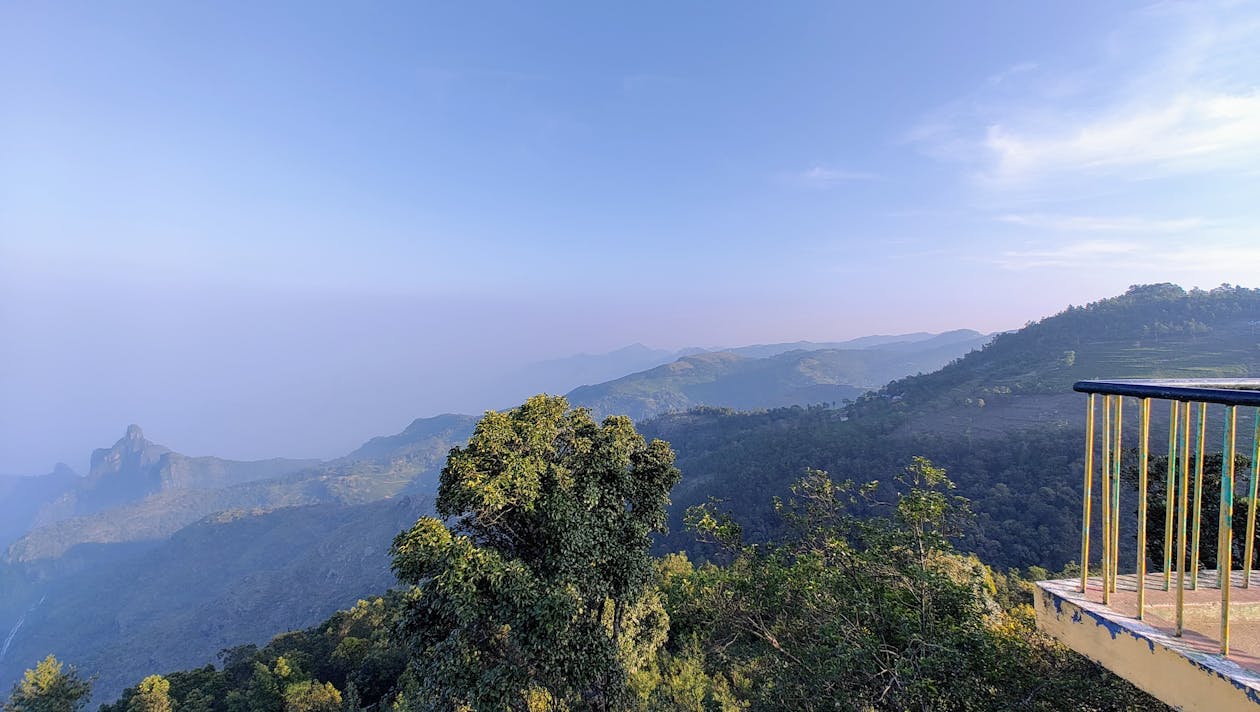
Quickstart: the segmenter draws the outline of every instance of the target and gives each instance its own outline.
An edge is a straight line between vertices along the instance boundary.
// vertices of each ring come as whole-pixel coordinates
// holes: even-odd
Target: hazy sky
[[[1256,286],[1260,257],[1260,6],[1254,2],[682,3],[606,3],[6,3],[0,6],[0,472],[34,474],[61,460],[84,472],[89,448],[111,444],[129,422],[141,423],[152,438],[188,454],[333,456],[423,415],[505,405],[484,385],[515,364],[640,342],[657,347],[750,343],[952,328],[1004,329],[1150,281]]]

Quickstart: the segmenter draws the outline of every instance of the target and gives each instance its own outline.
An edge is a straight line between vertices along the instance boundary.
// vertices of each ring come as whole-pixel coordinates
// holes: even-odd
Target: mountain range
[[[604,383],[572,389],[570,400],[600,413],[629,412],[643,433],[672,442],[685,478],[672,495],[671,532],[658,546],[704,552],[680,525],[683,508],[716,496],[739,513],[751,540],[783,525],[768,503],[808,468],[826,469],[841,478],[882,479],[921,453],[944,463],[978,514],[962,545],[1000,565],[1054,565],[1070,558],[1079,498],[1077,478],[1062,476],[1079,465],[1081,400],[1069,391],[1073,378],[1194,374],[1260,374],[1260,340],[1246,324],[1260,318],[1260,292],[1238,289],[1188,292],[1160,284],[1060,314],[992,339],[976,332],[885,337],[831,344],[773,344],[687,354]],[[95,484],[60,469],[39,485],[41,506],[25,521],[43,523],[11,544],[0,572],[0,666],[1,687],[51,649],[100,679],[97,699],[107,699],[145,674],[206,663],[225,644],[257,643],[282,630],[314,624],[333,609],[391,585],[382,558],[393,533],[427,507],[446,451],[468,437],[476,418],[452,415],[418,420],[396,435],[375,438],[341,459],[320,463],[276,461],[191,466],[179,477],[181,457],[131,431],[94,461]],[[207,584],[206,571],[223,570],[222,586]],[[0,489],[35,485],[0,480]],[[269,476],[242,482],[252,470]]]

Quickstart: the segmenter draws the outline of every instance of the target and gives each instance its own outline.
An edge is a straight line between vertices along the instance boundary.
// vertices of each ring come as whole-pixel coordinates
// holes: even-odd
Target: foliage
[[[663,528],[669,491],[679,478],[669,446],[660,441],[646,442],[623,415],[597,424],[584,409],[570,410],[564,398],[537,396],[512,411],[486,413],[466,447],[453,449],[443,472],[436,508],[453,523],[451,528],[428,516],[394,540],[394,569],[402,582],[412,584],[400,630],[410,654],[415,687],[408,704],[427,709],[622,709],[629,703],[628,673],[639,643],[651,644],[665,621],[648,596],[654,567],[648,554],[651,533]]]
[[[170,696],[170,682],[160,675],[150,675],[142,680],[137,689],[136,694],[132,697],[128,706],[128,712],[172,712],[172,702]]]
[[[950,710],[954,709],[1079,710],[1160,709],[1160,704],[1040,633],[1034,625],[1029,579],[1045,577],[1045,570],[1002,575],[954,549],[951,540],[970,528],[967,505],[940,467],[921,457],[886,483],[855,486],[812,470],[772,507],[784,522],[783,535],[768,543],[745,543],[736,517],[703,504],[687,516],[699,534],[724,550],[726,563],[693,564],[684,553],[655,559],[624,607],[622,639],[613,647],[612,584],[603,583],[598,625],[582,619],[550,617],[551,598],[539,592],[527,559],[507,557],[486,543],[508,532],[456,522],[457,532],[423,519],[398,538],[399,568],[416,586],[357,604],[316,628],[279,635],[265,647],[243,646],[222,652],[222,669],[209,667],[166,675],[176,710],[204,712],[400,712],[411,709],[540,710],[599,708],[651,711],[737,712],[757,709]],[[606,453],[619,424],[595,425],[545,400],[488,422],[480,444],[452,453],[452,483],[480,479],[493,502],[515,501],[536,473],[559,473],[529,456],[554,451],[547,443],[575,444],[577,433],[590,435],[591,448],[557,448],[559,452]],[[621,694],[592,689],[603,681],[580,666],[617,661],[625,684]],[[522,527],[564,503],[534,498],[532,511],[499,513],[495,521]],[[469,606],[464,629],[444,628],[428,637],[418,626],[460,614],[458,606]],[[453,648],[472,655],[462,680],[451,675],[461,662],[440,658]],[[520,665],[535,677],[526,684],[512,671],[491,672],[497,659]],[[141,692],[132,688],[104,712],[128,712]],[[442,557],[436,575],[425,575],[425,550]],[[548,644],[565,656],[588,656],[575,662],[552,659]],[[423,598],[440,576],[443,598]],[[593,470],[571,467],[573,487]],[[487,699],[485,684],[501,685],[498,697]],[[510,455],[494,461],[485,442]],[[543,551],[510,538],[518,552]],[[479,498],[463,515],[487,511]],[[507,476],[517,478],[510,488],[494,489]],[[626,549],[625,557],[636,562],[642,549]],[[446,698],[436,697],[435,680],[445,685]],[[577,583],[565,583],[571,607]],[[594,641],[589,648],[575,649],[574,640]],[[590,546],[565,549],[590,556]],[[481,466],[492,461],[503,465],[493,472]],[[540,494],[556,486],[543,479]]]
[[[76,712],[85,706],[91,691],[91,681],[82,679],[73,666],[67,668],[53,656],[49,655],[32,669],[27,670],[20,681],[14,685],[8,700],[4,705],[4,712]]]
[[[1035,631],[1030,606],[1022,602],[1004,608],[1003,599],[1024,599],[1027,594],[1010,594],[1011,581],[995,574],[973,557],[956,554],[949,542],[966,518],[965,502],[953,495],[944,471],[919,457],[896,480],[898,495],[881,516],[861,518],[851,515],[851,507],[879,491],[879,487],[836,483],[815,470],[793,488],[793,496],[778,507],[791,523],[793,534],[781,543],[739,546],[730,565],[692,567],[682,560],[667,561],[662,573],[672,622],[671,640],[699,641],[708,672],[752,709],[833,710],[841,700],[845,709],[1031,709],[1148,709],[1159,706],[1137,690],[1062,649]],[[719,517],[694,515],[702,531],[724,538]],[[697,659],[693,641],[678,650],[684,663]]]

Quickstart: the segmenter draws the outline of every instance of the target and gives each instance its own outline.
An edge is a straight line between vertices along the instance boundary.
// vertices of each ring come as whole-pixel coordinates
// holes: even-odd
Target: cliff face
[[[214,489],[252,481],[278,477],[318,465],[318,460],[275,459],[252,462],[242,462],[213,457],[188,457],[146,439],[141,428],[133,423],[112,447],[95,449],[91,456],[89,473],[71,490],[40,508],[34,519],[32,529],[52,525],[70,518],[97,513],[111,508],[136,502],[156,493],[182,489]]]

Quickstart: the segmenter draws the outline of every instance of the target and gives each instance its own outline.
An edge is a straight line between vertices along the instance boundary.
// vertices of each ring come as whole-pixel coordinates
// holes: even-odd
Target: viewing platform
[[[1034,595],[1039,628],[1175,708],[1191,710],[1260,710],[1260,571],[1254,571],[1260,434],[1260,380],[1191,380],[1083,381],[1074,388],[1088,395],[1084,465],[1081,552],[1082,570],[1079,578],[1040,582]],[[1135,406],[1136,422],[1124,422],[1126,401]],[[1240,415],[1255,423],[1239,433]],[[1158,437],[1152,437],[1152,413],[1156,414]]]

